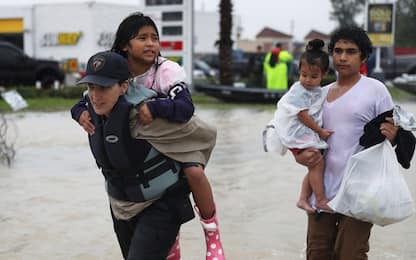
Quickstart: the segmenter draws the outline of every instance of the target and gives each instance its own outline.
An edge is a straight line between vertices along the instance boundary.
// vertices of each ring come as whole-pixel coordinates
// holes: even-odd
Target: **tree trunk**
[[[225,85],[233,85],[232,57],[232,49],[233,41],[231,40],[232,20],[232,5],[231,0],[221,0],[219,5],[220,9],[220,38],[218,42],[219,44],[219,74],[220,84]]]

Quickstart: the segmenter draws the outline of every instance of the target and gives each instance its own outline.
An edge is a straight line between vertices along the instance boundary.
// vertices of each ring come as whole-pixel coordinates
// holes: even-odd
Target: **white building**
[[[220,26],[220,17],[219,12],[215,12],[195,11],[194,14],[194,52],[197,54],[209,54],[218,53],[218,46],[215,46],[216,41],[219,40]],[[238,40],[238,30],[241,26],[241,17],[234,14],[232,24],[232,33],[231,37],[235,44]],[[236,44],[233,45],[236,46]]]
[[[2,7],[0,10],[0,39],[12,39],[15,44],[23,48],[26,54],[38,58],[49,58],[61,61],[67,59],[74,58],[78,59],[81,63],[85,63],[92,54],[98,51],[110,48],[115,32],[120,21],[130,13],[138,10],[138,6],[129,6],[104,3],[86,2],[80,3],[38,4],[31,6],[16,6]]]
[[[156,1],[141,1],[141,4],[133,5],[125,5],[86,0],[85,2],[67,3],[49,3],[28,5],[10,6],[2,5],[0,9],[0,39],[12,42],[23,49],[25,53],[32,57],[58,60],[65,64],[65,68],[74,70],[83,69],[89,57],[96,52],[109,49],[114,39],[114,35],[120,22],[128,15],[134,12],[140,11],[152,17],[158,26],[161,37],[162,54],[183,65],[189,76],[192,72],[192,59],[194,53],[208,54],[218,54],[218,48],[214,43],[219,39],[220,23],[220,17],[218,12],[211,12],[197,11],[193,14],[193,0],[184,0],[182,5],[177,5],[175,1],[163,5]],[[233,21],[232,38],[236,43],[238,39],[238,30],[241,26],[241,19],[234,14]]]

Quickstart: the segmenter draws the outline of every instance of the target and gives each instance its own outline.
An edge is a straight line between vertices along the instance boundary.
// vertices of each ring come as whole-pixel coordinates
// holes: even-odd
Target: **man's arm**
[[[387,117],[386,120],[388,122],[380,124],[380,132],[392,143],[394,143],[395,138],[396,138],[399,127],[394,125],[394,121],[392,117]]]

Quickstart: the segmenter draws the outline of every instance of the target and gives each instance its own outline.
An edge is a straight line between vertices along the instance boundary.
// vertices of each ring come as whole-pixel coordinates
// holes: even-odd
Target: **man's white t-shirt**
[[[325,159],[324,183],[325,187],[326,197],[330,200],[335,196],[339,189],[346,165],[351,156],[364,148],[359,145],[359,139],[364,132],[364,125],[380,114],[393,108],[393,101],[385,85],[377,80],[363,76],[361,76],[360,80],[349,90],[337,99],[331,102],[325,101],[323,107],[323,128],[335,131],[327,140],[329,147],[326,152]],[[336,82],[324,87],[324,91],[328,91]]]

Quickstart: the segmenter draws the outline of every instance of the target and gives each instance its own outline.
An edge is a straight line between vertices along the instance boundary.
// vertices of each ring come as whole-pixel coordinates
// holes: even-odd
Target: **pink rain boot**
[[[180,251],[179,236],[179,232],[174,243],[170,250],[166,259],[167,260],[180,260]]]
[[[222,244],[220,238],[219,227],[218,222],[216,217],[216,213],[209,219],[203,219],[200,215],[198,208],[195,205],[195,208],[197,212],[200,217],[200,221],[204,231],[205,235],[207,251],[206,256],[206,260],[225,260],[224,252]]]

